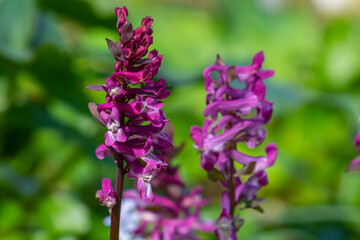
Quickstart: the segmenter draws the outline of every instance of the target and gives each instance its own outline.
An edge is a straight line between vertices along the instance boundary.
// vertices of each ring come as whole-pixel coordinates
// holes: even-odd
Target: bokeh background
[[[267,142],[277,142],[279,150],[277,162],[269,171],[270,184],[259,195],[267,198],[264,215],[249,209],[240,214],[247,220],[239,235],[240,239],[255,240],[360,240],[360,173],[345,173],[346,166],[357,154],[352,140],[360,127],[358,123],[360,96],[360,2],[356,0],[131,0],[0,0],[0,240],[45,240],[49,239],[72,240],[83,239],[96,240],[107,239],[108,229],[102,222],[108,211],[99,205],[94,196],[96,190],[100,188],[102,177],[115,178],[115,168],[111,159],[97,160],[93,151],[103,140],[104,129],[93,119],[87,108],[88,101],[102,103],[105,95],[85,89],[88,84],[101,84],[113,71],[114,61],[107,48],[105,38],[117,40],[115,6],[127,5],[133,26],[138,26],[142,18],[150,14],[154,19],[154,47],[165,57],[158,76],[167,80],[172,92],[166,102],[165,113],[176,128],[175,143],[185,143],[185,149],[175,160],[188,187],[203,185],[205,189],[204,195],[213,201],[203,212],[204,217],[216,219],[219,214],[219,186],[208,181],[203,170],[199,169],[199,155],[193,150],[189,132],[190,126],[203,124],[204,95],[202,69],[213,63],[218,52],[227,64],[250,64],[253,54],[264,49],[266,59],[263,67],[276,70],[276,75],[266,81],[269,99],[274,102],[274,115],[269,125]],[[263,154],[264,146],[260,146],[253,154]],[[132,188],[133,182],[128,180],[125,187]]]

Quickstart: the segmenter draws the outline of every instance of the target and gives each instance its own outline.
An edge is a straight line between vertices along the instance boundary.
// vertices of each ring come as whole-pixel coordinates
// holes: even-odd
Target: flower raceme
[[[149,16],[143,19],[140,26],[134,30],[131,23],[127,20],[128,10],[124,7],[115,9],[117,20],[117,29],[120,36],[119,41],[114,42],[106,38],[108,47],[115,60],[115,72],[107,79],[105,84],[88,86],[89,90],[106,91],[105,103],[98,105],[94,103],[89,103],[89,108],[95,119],[107,129],[104,138],[104,142],[95,151],[97,158],[102,159],[106,156],[118,155],[126,162],[129,173],[127,177],[136,179],[141,199],[152,201],[154,197],[150,183],[151,179],[159,173],[167,165],[162,157],[162,153],[172,148],[171,139],[162,131],[167,121],[162,108],[164,104],[160,101],[167,97],[170,93],[165,84],[165,79],[160,79],[154,82],[153,77],[157,74],[163,57],[155,50],[149,52],[149,48],[153,41],[151,25],[153,21]],[[102,201],[100,193],[96,195]],[[109,184],[108,180],[104,179],[105,183]]]
[[[107,129],[104,136],[104,142],[96,149],[95,154],[99,159],[103,159],[107,156],[113,156],[118,169],[116,192],[111,185],[111,179],[104,178],[102,182],[102,189],[95,193],[101,205],[107,206],[111,214],[110,240],[125,238],[132,239],[144,239],[141,237],[149,237],[155,240],[195,239],[200,240],[195,231],[213,232],[215,227],[213,222],[203,221],[200,217],[200,208],[208,202],[201,197],[201,188],[196,188],[186,195],[184,185],[176,168],[168,166],[170,160],[177,151],[173,148],[171,137],[171,130],[168,136],[164,125],[168,122],[162,109],[164,105],[161,101],[167,97],[170,93],[165,85],[165,80],[161,79],[154,82],[153,78],[157,73],[163,57],[155,50],[149,52],[148,48],[152,43],[152,32],[151,25],[153,21],[150,17],[144,18],[140,27],[134,30],[127,20],[128,10],[124,7],[115,9],[118,20],[117,25],[120,41],[114,42],[107,39],[108,48],[116,60],[115,71],[107,80],[105,84],[88,86],[89,90],[106,91],[105,103],[98,105],[94,103],[89,103],[89,108],[95,119]],[[122,224],[119,231],[121,200],[122,182],[118,181],[126,171],[128,177],[137,180],[138,193],[130,189],[124,193],[124,199],[129,200],[137,207],[131,212],[136,214],[136,223],[132,224],[133,232],[124,235],[123,227],[128,225]],[[152,192],[153,187],[163,191],[163,195],[156,195]],[[123,160],[127,166],[123,169]],[[124,208],[122,212],[129,212]]]
[[[259,145],[265,140],[266,132],[264,125],[268,123],[272,114],[272,103],[265,99],[266,87],[262,81],[274,75],[272,70],[261,70],[264,59],[263,51],[254,56],[252,64],[247,66],[226,66],[218,55],[215,65],[206,68],[203,74],[205,79],[206,101],[207,105],[204,110],[204,116],[208,117],[201,128],[197,126],[193,126],[190,133],[195,143],[194,147],[201,155],[200,167],[208,172],[208,176],[213,180],[219,180],[226,190],[222,194],[222,211],[217,223],[217,228],[215,232],[218,238],[222,240],[236,239],[236,233],[244,221],[234,214],[235,207],[241,204],[246,208],[260,209],[259,205],[263,200],[257,198],[257,191],[268,183],[266,168],[273,165],[277,156],[277,149],[274,143],[268,144],[265,149],[266,156],[254,157],[237,151],[237,144],[245,143],[249,149]],[[234,88],[234,79],[246,86],[242,89]],[[235,167],[235,162],[243,166],[239,171]],[[214,72],[218,72],[218,78],[213,78]],[[244,174],[250,177],[243,178]]]

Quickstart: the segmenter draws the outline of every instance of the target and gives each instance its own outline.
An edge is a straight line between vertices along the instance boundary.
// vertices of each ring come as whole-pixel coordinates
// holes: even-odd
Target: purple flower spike
[[[351,162],[347,169],[347,172],[360,172],[360,156],[358,156]],[[355,145],[358,152],[359,154],[360,152],[360,131],[359,131],[356,136],[355,139]]]
[[[108,207],[108,208],[111,213],[112,208],[117,204],[116,196],[114,190],[114,189],[111,185],[111,180],[107,178],[103,178],[102,181],[102,189],[97,191],[96,194],[96,198],[98,198],[100,203],[100,205]]]
[[[129,177],[137,180],[137,185],[141,198],[151,201],[155,198],[149,181],[167,166],[162,155],[173,148],[171,141],[163,131],[165,125],[168,121],[162,109],[164,105],[161,100],[165,99],[170,93],[163,78],[156,81],[152,78],[158,73],[163,57],[155,49],[149,50],[153,40],[151,26],[154,20],[149,17],[145,17],[138,28],[134,29],[131,23],[127,20],[128,12],[127,7],[115,8],[117,20],[117,29],[120,36],[116,42],[106,39],[109,50],[115,60],[115,72],[108,77],[105,84],[88,86],[88,89],[106,92],[105,103],[101,104],[89,103],[89,109],[96,120],[107,128],[104,137],[104,142],[95,151],[97,158],[104,159],[107,155],[126,162],[128,168],[130,168]]]
[[[257,199],[257,192],[264,186],[268,184],[266,169],[274,165],[278,152],[276,144],[270,143],[265,147],[266,156],[251,156],[238,151],[237,144],[245,144],[249,148],[253,148],[261,144],[267,135],[263,125],[269,123],[273,110],[273,103],[268,101],[265,97],[266,93],[266,86],[263,81],[275,73],[271,70],[261,70],[265,54],[261,51],[254,56],[252,64],[247,66],[226,66],[218,55],[215,65],[205,68],[203,75],[205,79],[206,101],[207,105],[204,110],[204,117],[210,117],[205,120],[202,128],[194,125],[191,129],[190,134],[194,141],[194,147],[201,155],[200,167],[207,171],[211,180],[219,180],[226,190],[222,194],[222,213],[217,222],[216,234],[219,239],[236,239],[236,233],[242,225],[243,220],[238,217],[235,213],[236,206],[240,204],[253,208],[258,208],[262,200]],[[237,89],[231,86],[234,80],[245,83],[245,88]],[[212,76],[212,72],[217,72],[219,77],[215,80]],[[236,169],[235,161],[243,167],[240,169]]]

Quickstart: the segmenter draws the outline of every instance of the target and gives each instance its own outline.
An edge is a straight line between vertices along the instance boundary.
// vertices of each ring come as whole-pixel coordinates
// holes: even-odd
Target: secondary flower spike
[[[116,164],[120,157],[127,165],[126,169],[129,173],[129,177],[136,179],[140,198],[151,201],[154,199],[151,186],[151,179],[167,166],[160,151],[172,148],[171,140],[162,130],[168,121],[162,109],[164,105],[161,100],[165,99],[170,93],[163,78],[155,81],[153,78],[158,72],[162,59],[156,50],[148,51],[153,41],[151,26],[154,20],[149,17],[144,18],[138,28],[133,29],[132,24],[127,20],[128,12],[127,7],[115,8],[117,19],[117,28],[119,35],[118,41],[106,40],[110,52],[116,61],[114,73],[101,85],[94,85],[88,86],[89,90],[106,91],[105,103],[100,104],[90,103],[89,108],[95,119],[107,129],[104,136],[104,142],[95,151],[97,158],[103,159],[107,156],[114,156]]]
[[[261,144],[264,140],[266,135],[264,125],[268,123],[271,117],[273,103],[265,99],[266,87],[263,81],[275,74],[273,70],[260,70],[265,57],[262,51],[254,56],[252,64],[247,66],[227,66],[219,56],[214,65],[208,67],[204,70],[205,88],[207,92],[206,101],[207,105],[204,110],[204,116],[207,117],[202,127],[193,126],[190,133],[195,143],[194,147],[201,155],[200,167],[207,171],[210,179],[219,180],[225,189],[221,199],[222,211],[217,223],[216,236],[222,240],[237,240],[236,233],[243,223],[243,219],[235,214],[235,208],[253,208],[261,210],[259,205],[263,200],[257,198],[257,191],[268,184],[266,168],[273,165],[277,156],[277,144],[271,143],[265,147],[266,156],[251,156],[238,151],[237,148],[238,144],[245,143],[250,149]],[[238,81],[246,86],[241,89],[234,88]],[[213,78],[214,72],[218,72],[218,78]],[[235,163],[240,164],[241,168],[237,169]]]

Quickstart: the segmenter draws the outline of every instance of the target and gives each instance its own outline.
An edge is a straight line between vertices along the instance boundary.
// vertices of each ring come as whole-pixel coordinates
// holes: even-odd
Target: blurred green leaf
[[[32,54],[31,43],[32,38],[35,31],[35,20],[36,8],[34,0],[4,0],[0,2],[0,51],[4,56],[16,61],[25,61],[29,60]]]
[[[15,227],[17,227],[24,223],[21,219],[24,209],[20,204],[21,203],[3,199],[0,203],[0,235],[5,233],[8,232],[13,232]]]
[[[63,192],[59,192],[53,194],[51,198],[47,198],[42,201],[39,206],[39,210],[41,214],[41,223],[44,228],[48,230],[63,234],[68,233],[79,234],[88,232],[91,225],[89,215],[89,211],[84,204],[72,196],[67,193]]]

